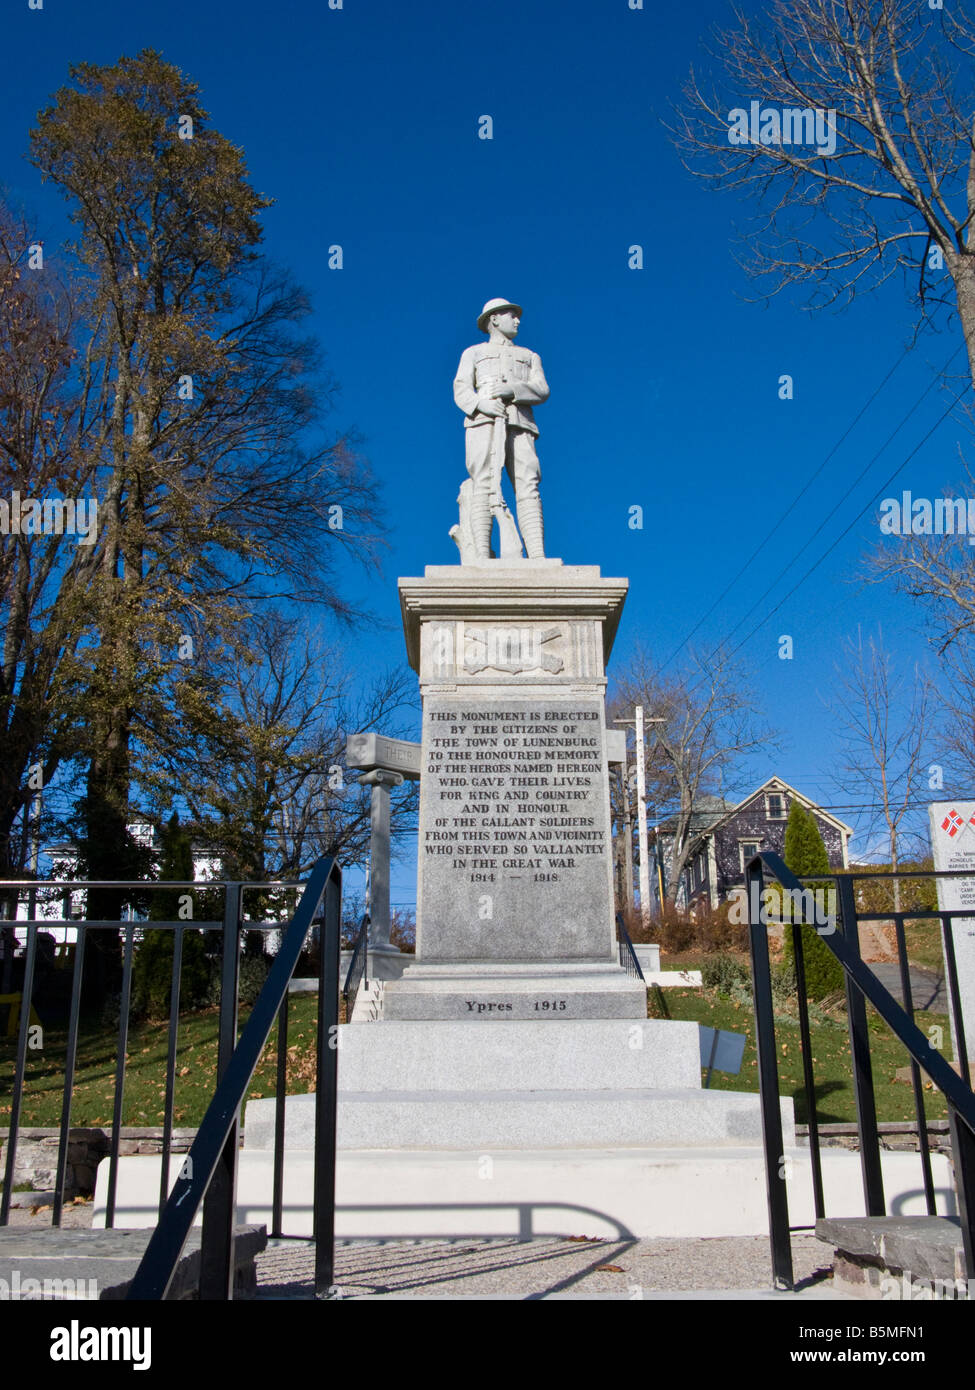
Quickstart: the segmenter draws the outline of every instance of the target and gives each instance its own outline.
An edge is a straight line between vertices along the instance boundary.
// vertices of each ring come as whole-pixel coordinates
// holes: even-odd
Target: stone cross
[[[390,789],[402,785],[404,778],[401,773],[378,768],[360,777],[360,785],[371,785],[371,834],[369,907],[370,921],[370,944],[373,949],[391,949],[390,884]]]
[[[366,769],[359,783],[371,786],[370,891],[369,898],[370,928],[369,937],[372,950],[397,952],[391,943],[390,884],[391,837],[390,830],[390,791],[407,780],[420,780],[420,744],[367,732],[350,735],[347,740],[346,759],[348,768]]]

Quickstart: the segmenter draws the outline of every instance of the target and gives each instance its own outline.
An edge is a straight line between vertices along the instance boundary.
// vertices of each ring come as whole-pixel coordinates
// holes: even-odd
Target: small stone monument
[[[455,400],[465,412],[466,459],[471,485],[459,566],[428,566],[423,577],[398,581],[408,656],[420,679],[423,706],[416,962],[384,990],[386,1019],[447,1019],[646,1018],[645,988],[620,967],[615,933],[604,672],[625,599],[627,581],[601,577],[596,566],[569,566],[545,556],[532,405],[549,396],[538,355],[512,346],[522,310],[505,299],[486,303],[478,320],[490,341],[464,352],[454,387]],[[498,501],[502,466],[515,482],[518,519],[529,557],[505,553],[505,526]],[[499,519],[502,557],[491,558],[491,528]]]
[[[369,974],[374,978],[384,979],[398,976],[403,956],[391,942],[390,881],[391,842],[390,821],[391,815],[390,792],[406,780],[419,781],[421,745],[369,732],[351,734],[347,739],[346,766],[364,771],[358,784],[371,786],[370,828],[369,928],[368,939]]]

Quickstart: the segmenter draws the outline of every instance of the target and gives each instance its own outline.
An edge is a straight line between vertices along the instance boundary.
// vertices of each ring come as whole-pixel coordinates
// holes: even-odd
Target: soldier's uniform
[[[515,490],[518,524],[529,558],[544,558],[543,524],[538,485],[541,477],[534,441],[538,433],[531,405],[545,401],[550,395],[538,354],[506,340],[502,343],[488,342],[468,347],[461,357],[454,384],[454,400],[465,415],[466,466],[473,482],[472,525],[479,557],[489,556],[492,521],[492,446],[495,418],[478,410],[478,396],[499,384],[509,385],[514,393],[512,401],[506,404],[505,454],[504,464]]]

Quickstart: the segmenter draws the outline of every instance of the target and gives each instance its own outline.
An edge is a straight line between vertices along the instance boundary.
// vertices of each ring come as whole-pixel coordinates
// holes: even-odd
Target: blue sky
[[[488,297],[507,295],[525,305],[520,340],[541,353],[552,395],[538,412],[547,552],[631,581],[615,657],[623,660],[638,638],[662,656],[676,648],[759,542],[763,553],[696,635],[708,647],[722,640],[834,507],[828,527],[732,641],[739,642],[855,517],[947,404],[937,389],[858,487],[849,485],[961,339],[956,326],[920,342],[784,526],[776,521],[855,416],[909,341],[913,314],[898,280],[841,314],[810,315],[785,295],[766,307],[743,298],[754,291],[734,260],[734,231],[753,209],[696,183],[682,168],[662,124],[710,24],[731,19],[725,0],[631,11],[625,0],[532,0],[498,10],[440,0],[295,1],[287,6],[205,0],[184,7],[147,0],[46,0],[41,12],[18,0],[5,8],[5,119],[0,127],[0,178],[55,242],[66,234],[63,205],[23,158],[32,119],[79,61],[107,63],[151,45],[197,81],[215,126],[244,150],[253,185],[277,201],[264,217],[267,254],[291,267],[314,297],[314,326],[341,387],[334,424],[358,429],[383,491],[391,529],[382,579],[349,570],[345,583],[382,622],[370,647],[346,642],[364,674],[405,661],[395,579],[456,558],[448,533],[463,472],[462,423],[450,390],[460,352],[478,338],[475,317]],[[741,652],[751,686],[785,742],[783,752],[753,765],[756,783],[775,772],[814,798],[847,805],[866,799],[855,787],[839,795],[828,779],[835,735],[823,705],[842,638],[882,621],[885,640],[904,667],[929,655],[922,613],[886,588],[858,583],[864,554],[879,538],[872,509]],[[906,467],[894,487],[933,497],[961,481],[961,425],[949,420]],[[394,877],[394,900],[413,901],[412,869],[407,856]],[[777,398],[782,373],[794,376],[794,400]],[[630,245],[643,246],[644,270],[627,268]],[[331,244],[343,246],[343,269],[326,268]],[[478,118],[492,116],[494,139],[477,139]],[[779,660],[779,635],[795,641],[792,661]],[[633,504],[644,507],[644,529],[627,526]]]

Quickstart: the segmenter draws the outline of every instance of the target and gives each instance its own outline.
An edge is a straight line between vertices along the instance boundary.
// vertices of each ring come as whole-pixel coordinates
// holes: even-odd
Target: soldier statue
[[[454,400],[465,416],[466,466],[471,479],[460,488],[461,524],[451,532],[461,551],[461,563],[476,563],[490,558],[493,520],[498,517],[502,559],[521,554],[521,543],[501,491],[501,470],[506,469],[515,489],[518,526],[529,558],[544,558],[543,521],[539,494],[540,468],[533,441],[538,433],[531,406],[545,401],[550,395],[538,354],[515,345],[522,307],[501,298],[487,302],[477,320],[480,331],[488,333],[488,341],[468,348],[462,354],[454,384]]]

